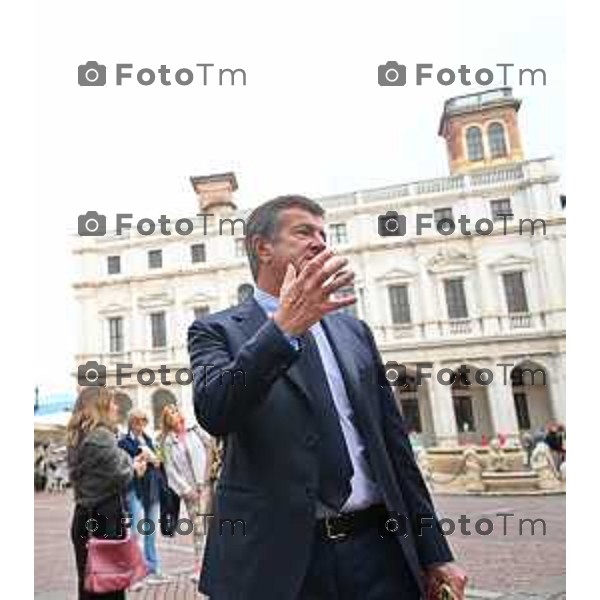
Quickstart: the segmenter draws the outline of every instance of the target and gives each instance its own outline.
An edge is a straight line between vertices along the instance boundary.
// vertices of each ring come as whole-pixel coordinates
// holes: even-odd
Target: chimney
[[[190,178],[193,187],[198,197],[199,213],[209,213],[217,215],[224,215],[233,213],[237,208],[233,198],[233,194],[238,188],[236,177],[232,171],[227,173],[193,177]]]

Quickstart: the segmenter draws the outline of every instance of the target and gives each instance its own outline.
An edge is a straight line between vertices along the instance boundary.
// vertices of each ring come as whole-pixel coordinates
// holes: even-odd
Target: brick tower
[[[450,172],[454,174],[522,160],[523,154],[517,116],[521,101],[513,97],[512,88],[505,87],[451,98],[444,103],[444,109],[440,122],[438,134],[446,140]]]

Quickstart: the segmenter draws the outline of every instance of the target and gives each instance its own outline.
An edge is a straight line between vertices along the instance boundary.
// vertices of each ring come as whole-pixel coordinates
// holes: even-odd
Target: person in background
[[[529,467],[531,466],[531,457],[534,447],[534,439],[529,431],[523,431],[521,434],[521,445],[525,453],[526,466]]]
[[[206,516],[211,511],[212,496],[211,466],[214,460],[215,445],[211,437],[202,431],[197,424],[188,427],[183,416],[175,404],[169,404],[163,408],[161,423],[164,464],[169,485],[184,501],[188,515],[193,523],[193,531],[195,562],[192,580],[197,581],[199,577],[205,536]]]
[[[560,446],[561,448],[560,453],[560,458],[561,466],[566,460],[566,428],[564,424],[558,423],[558,431],[560,438]]]
[[[44,443],[43,445],[39,445],[35,450],[34,457],[34,483],[35,491],[42,492],[46,489],[48,479],[47,472],[48,469],[47,464],[47,455],[48,443]]]
[[[558,424],[556,423],[551,423],[548,429],[545,440],[546,443],[550,449],[555,463],[556,469],[559,470],[562,462],[563,454],[563,435]]]
[[[149,420],[142,409],[134,409],[129,413],[128,424],[128,433],[119,440],[119,446],[133,458],[141,456],[147,467],[144,472],[134,477],[127,492],[127,503],[132,516],[131,530],[133,535],[143,538],[143,549],[149,572],[145,582],[149,584],[157,584],[166,582],[170,579],[160,571],[156,542],[157,530],[159,530],[160,492],[163,481],[160,466],[160,461],[156,453],[152,439],[144,432]],[[149,519],[154,527],[141,525],[139,527],[153,532],[141,534],[138,528],[138,524],[144,519]],[[137,591],[141,586],[137,585],[130,591]]]
[[[107,538],[118,538],[122,516],[125,510],[122,499],[135,471],[140,472],[146,467],[141,456],[133,460],[118,446],[115,433],[118,410],[113,391],[104,387],[89,387],[83,389],[77,399],[67,429],[67,459],[70,479],[74,493],[75,506],[71,529],[71,539],[74,547],[78,579],[78,596],[80,600],[89,600],[100,598],[107,600],[118,600],[126,598],[123,590],[107,594],[92,594],[84,590],[84,582],[87,558],[87,541],[89,534],[85,524],[92,518],[105,523],[95,535],[99,536],[105,533]]]
[[[539,442],[545,442],[546,434],[547,434],[546,430],[547,429],[542,426],[541,426],[534,432],[533,437],[533,446],[535,450],[535,448]]]

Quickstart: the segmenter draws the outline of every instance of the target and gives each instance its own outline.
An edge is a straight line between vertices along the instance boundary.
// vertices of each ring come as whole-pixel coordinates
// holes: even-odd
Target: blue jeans
[[[160,510],[160,506],[159,502],[152,504],[146,512],[141,501],[133,491],[127,493],[127,499],[129,510],[132,514],[131,532],[133,536],[137,537],[144,554],[150,573],[156,573],[159,569],[159,562],[156,547],[156,536],[160,526],[159,522]],[[140,523],[144,519],[148,519],[151,523],[146,522]],[[140,531],[145,532],[151,531],[153,533],[140,533]]]

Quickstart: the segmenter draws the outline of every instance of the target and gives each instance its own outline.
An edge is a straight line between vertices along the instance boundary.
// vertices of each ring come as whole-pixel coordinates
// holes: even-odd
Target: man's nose
[[[315,232],[311,239],[310,246],[311,250],[315,252],[319,252],[325,249],[327,245],[321,234]]]

